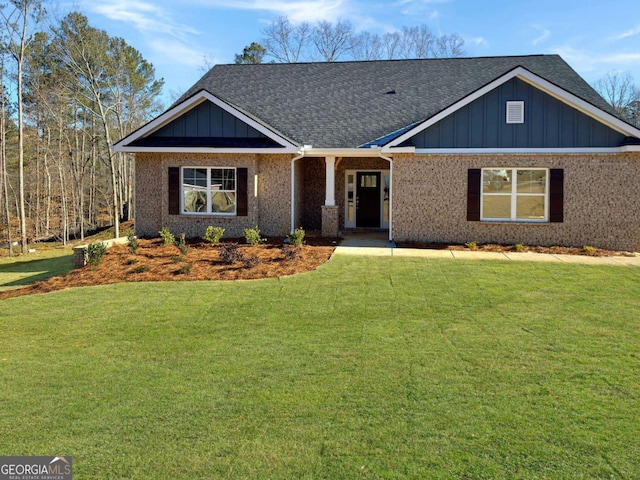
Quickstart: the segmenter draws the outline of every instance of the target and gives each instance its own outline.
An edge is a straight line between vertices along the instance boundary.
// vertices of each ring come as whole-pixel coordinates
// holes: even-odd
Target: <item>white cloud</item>
[[[640,25],[637,25],[637,26],[633,28],[615,35],[612,38],[615,40],[619,40],[623,39],[640,34]]]
[[[609,53],[599,54],[582,50],[576,49],[570,46],[561,46],[552,49],[552,53],[558,54],[570,64],[576,70],[582,72],[609,71],[613,68],[620,70],[636,69],[640,67],[640,53]]]
[[[544,29],[542,33],[531,42],[532,45],[535,46],[542,42],[546,40],[551,36],[551,32],[547,29]]]
[[[177,38],[184,38],[189,35],[198,34],[198,31],[189,26],[178,23],[168,11],[159,6],[142,1],[134,0],[110,0],[108,1],[95,2],[87,1],[83,5],[87,10],[104,16],[112,20],[128,23],[138,30],[144,32],[158,32],[170,35]]]
[[[477,37],[470,40],[470,42],[474,44],[474,45],[486,47],[490,45],[489,44],[487,40],[483,37]]]
[[[195,72],[206,63],[216,64],[220,61],[216,58],[206,57],[204,51],[200,48],[191,46],[178,40],[157,38],[148,42],[148,46],[157,53],[159,58],[162,58],[163,63],[175,65],[182,65]]]
[[[245,10],[264,11],[272,12],[278,15],[286,15],[292,23],[311,22],[315,22],[321,20],[327,20],[334,21],[345,16],[350,8],[348,0],[199,0],[198,3],[204,6],[220,8]]]

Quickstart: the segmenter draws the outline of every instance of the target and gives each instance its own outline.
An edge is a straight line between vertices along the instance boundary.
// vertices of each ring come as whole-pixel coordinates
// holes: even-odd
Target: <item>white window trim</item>
[[[480,213],[480,220],[484,222],[515,223],[549,223],[550,213],[549,197],[550,177],[550,169],[541,167],[510,167],[506,168],[494,167],[481,168]],[[485,195],[484,188],[484,172],[490,170],[512,170],[514,174],[512,178],[517,179],[517,170],[543,170],[546,172],[545,179],[545,186],[544,201],[545,211],[543,219],[520,219],[516,217],[517,213],[517,198],[524,196],[544,196],[540,194],[517,193],[517,181],[512,181],[512,192],[508,194],[493,194],[489,193],[490,196],[511,196],[511,218],[507,219],[503,218],[498,218],[484,217],[484,199]]]
[[[182,166],[180,170],[180,214],[186,216],[204,216],[227,217],[237,217],[237,190],[238,186],[237,171],[237,167],[217,166]],[[233,191],[236,197],[236,211],[232,213],[218,212],[187,212],[184,208],[184,169],[207,169],[207,205],[210,210],[212,203],[211,176],[211,170],[216,169],[223,169],[234,170],[235,188]],[[221,190],[224,192],[232,192],[229,190]]]

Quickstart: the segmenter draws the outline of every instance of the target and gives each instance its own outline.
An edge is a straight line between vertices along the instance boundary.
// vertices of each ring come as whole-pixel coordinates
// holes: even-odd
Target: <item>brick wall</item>
[[[393,236],[396,241],[413,240],[462,243],[470,241],[504,243],[508,244],[581,246],[585,245],[622,250],[638,250],[640,241],[640,153],[617,154],[489,155],[397,155],[394,162],[393,219]],[[468,222],[466,216],[467,169],[472,168],[535,167],[564,169],[564,223],[523,224]]]
[[[220,226],[226,229],[225,237],[241,237],[244,229],[258,225],[264,235],[287,235],[290,229],[290,155],[223,154],[149,153],[137,153],[136,161],[136,234],[140,236],[157,236],[160,229],[167,227],[175,234],[183,232],[189,237],[202,237],[208,225]],[[187,215],[168,215],[168,167],[185,167],[185,166],[208,167],[243,167],[248,169],[248,217],[234,217]],[[258,197],[255,196],[255,175],[258,175]]]

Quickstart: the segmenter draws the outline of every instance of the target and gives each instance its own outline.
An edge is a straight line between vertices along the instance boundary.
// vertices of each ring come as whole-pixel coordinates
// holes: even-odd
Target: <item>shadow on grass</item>
[[[52,258],[18,262],[0,265],[0,292],[6,290],[17,287],[25,286],[55,276],[64,275],[73,269],[73,253],[68,255]]]

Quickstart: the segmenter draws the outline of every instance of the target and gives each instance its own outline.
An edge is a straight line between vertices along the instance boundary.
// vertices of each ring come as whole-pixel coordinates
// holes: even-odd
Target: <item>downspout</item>
[[[292,158],[291,163],[291,223],[290,234],[294,233],[295,227],[295,162],[305,156],[305,148],[303,147],[298,155]]]
[[[380,150],[379,157],[389,162],[390,169],[389,188],[389,235],[388,242],[387,246],[392,248],[395,247],[395,243],[393,240],[393,187],[394,183],[393,178],[393,161],[391,157],[386,157]]]

